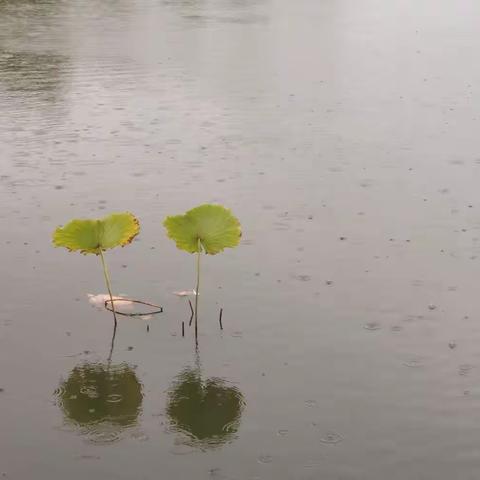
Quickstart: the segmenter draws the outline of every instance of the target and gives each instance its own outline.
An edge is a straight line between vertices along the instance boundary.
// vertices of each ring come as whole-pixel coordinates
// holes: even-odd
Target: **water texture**
[[[22,480],[138,479],[321,480],[478,480],[480,473],[480,339],[478,285],[480,268],[479,5],[478,1],[283,0],[0,0],[0,292],[0,478]],[[134,212],[143,224],[140,236],[128,247],[107,253],[115,293],[164,306],[164,312],[149,319],[120,317],[113,358],[108,362],[112,330],[112,316],[88,300],[105,292],[99,260],[51,248],[51,231],[74,217],[100,216],[125,209]],[[165,237],[161,220],[205,202],[223,202],[241,219],[244,233],[240,247],[204,260],[201,297],[199,351],[195,353],[191,327],[182,339],[180,322],[190,319],[188,301],[172,293],[194,288],[194,259]],[[223,332],[218,328],[218,309],[223,308]]]

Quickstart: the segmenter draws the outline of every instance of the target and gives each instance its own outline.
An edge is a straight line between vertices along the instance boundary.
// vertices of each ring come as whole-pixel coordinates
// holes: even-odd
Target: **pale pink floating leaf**
[[[110,302],[110,298],[109,294],[88,294],[88,299],[90,304],[95,307],[100,309],[104,308],[106,301]],[[133,302],[127,299],[123,296],[112,296],[113,300],[116,301],[116,305],[119,305],[124,308],[131,309],[133,308]]]
[[[175,295],[181,297],[195,296],[196,294],[196,292],[193,288],[192,290],[176,291],[172,293]]]

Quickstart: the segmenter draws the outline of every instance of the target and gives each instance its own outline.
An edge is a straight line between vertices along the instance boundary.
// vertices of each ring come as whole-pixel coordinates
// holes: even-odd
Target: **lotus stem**
[[[198,344],[198,299],[200,283],[200,265],[201,247],[200,240],[199,238],[197,245],[197,279],[195,293],[195,340],[197,346]]]
[[[108,270],[103,253],[102,249],[100,248],[99,250],[99,254],[102,262],[103,270],[107,288],[110,297],[110,301],[112,306],[112,311],[114,319],[114,323],[115,331],[117,326],[117,321],[114,303],[111,286]]]

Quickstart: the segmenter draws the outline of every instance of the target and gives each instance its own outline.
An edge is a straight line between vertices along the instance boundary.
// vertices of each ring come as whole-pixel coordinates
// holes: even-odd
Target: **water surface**
[[[2,304],[0,313],[0,472],[6,479],[227,479],[424,480],[479,479],[480,349],[478,286],[480,243],[479,24],[480,6],[477,1],[284,0],[0,1],[0,246]],[[112,360],[108,361],[113,322],[108,313],[91,306],[86,294],[105,293],[99,260],[52,249],[49,236],[55,227],[73,217],[96,216],[125,209],[136,213],[142,223],[142,233],[131,246],[108,254],[115,292],[163,305],[165,312],[150,321],[121,318]],[[171,292],[193,288],[195,262],[165,237],[161,219],[207,201],[227,204],[243,223],[242,247],[204,261],[199,353],[195,354],[191,329],[182,340],[180,323],[189,319],[189,305]],[[224,308],[222,333],[216,323],[220,306]]]

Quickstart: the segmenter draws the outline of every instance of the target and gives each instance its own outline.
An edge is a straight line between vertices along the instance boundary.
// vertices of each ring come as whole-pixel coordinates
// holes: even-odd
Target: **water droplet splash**
[[[343,441],[343,437],[339,434],[335,432],[329,431],[330,432],[326,432],[320,439],[320,442],[326,444],[337,444],[342,442]]]

